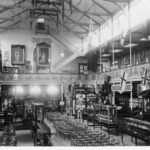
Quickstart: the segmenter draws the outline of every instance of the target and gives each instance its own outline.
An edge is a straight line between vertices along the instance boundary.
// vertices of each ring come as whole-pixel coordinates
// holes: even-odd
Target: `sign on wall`
[[[132,84],[126,84],[125,87],[124,91],[121,90],[121,85],[119,84],[115,84],[117,85],[112,85],[111,88],[113,92],[116,92],[117,91],[121,93],[127,91],[132,91]]]

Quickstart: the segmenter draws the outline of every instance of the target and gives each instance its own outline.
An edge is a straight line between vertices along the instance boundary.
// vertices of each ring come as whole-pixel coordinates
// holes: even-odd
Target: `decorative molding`
[[[38,43],[46,43],[51,44],[52,43],[52,39],[48,38],[34,37],[31,39],[32,43],[40,44]]]

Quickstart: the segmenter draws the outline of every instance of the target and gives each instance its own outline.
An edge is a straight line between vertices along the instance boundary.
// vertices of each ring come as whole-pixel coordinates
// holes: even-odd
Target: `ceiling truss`
[[[10,24],[13,20],[13,23],[8,25],[8,30],[9,29],[11,25],[15,24],[15,18],[18,17],[20,21],[26,24],[24,16],[21,16],[28,11],[30,16],[29,16],[28,20],[30,21],[30,29],[32,29],[33,21],[37,19],[37,15],[43,17],[41,16],[46,16],[45,19],[49,21],[52,21],[56,23],[56,32],[58,32],[59,25],[60,26],[62,26],[70,32],[74,34],[76,36],[81,39],[85,38],[89,32],[89,28],[91,21],[92,21],[94,28],[98,27],[103,23],[107,21],[107,19],[112,17],[113,13],[109,11],[109,9],[104,6],[100,5],[102,4],[95,0],[89,0],[93,3],[92,4],[86,11],[79,9],[79,7],[83,1],[81,0],[75,5],[72,0],[56,0],[58,1],[52,0],[32,0],[28,1],[24,0],[19,0],[19,2],[18,2],[13,5],[0,3],[0,8],[3,8],[0,10],[0,14],[5,12],[9,10],[12,12],[13,16],[7,17],[1,17],[0,15],[0,25],[3,25],[0,29],[2,30],[3,29],[7,28],[3,24],[7,23],[5,22],[10,22]],[[118,3],[126,3],[130,0],[122,0],[122,2],[119,1],[121,0],[104,0],[102,1],[107,1],[111,3],[117,7],[123,10],[120,4]],[[97,6],[102,10],[105,12],[96,12],[92,10],[93,6]],[[76,20],[73,18],[73,14],[80,14],[80,17]],[[88,22],[84,22],[83,19],[85,17],[90,21]],[[16,7],[19,11],[21,8],[21,11],[17,13],[14,10]],[[99,21],[94,17],[98,17],[100,19]],[[66,5],[68,6],[70,7],[66,7]],[[62,20],[59,19],[62,18]],[[69,11],[69,16],[68,14]]]

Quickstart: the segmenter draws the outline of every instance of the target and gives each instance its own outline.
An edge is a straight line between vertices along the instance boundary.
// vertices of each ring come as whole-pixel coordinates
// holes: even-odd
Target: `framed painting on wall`
[[[12,65],[24,65],[25,63],[25,46],[23,45],[11,45],[11,57]]]
[[[38,46],[37,51],[37,65],[40,66],[48,66],[49,64],[49,47],[47,46]]]

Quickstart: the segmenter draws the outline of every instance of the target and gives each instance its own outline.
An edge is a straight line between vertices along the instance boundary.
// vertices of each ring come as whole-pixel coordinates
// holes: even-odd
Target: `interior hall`
[[[59,146],[74,147],[114,147],[141,146],[145,147],[150,145],[150,0],[0,0],[0,147],[22,147],[26,146],[37,147],[55,147]]]

